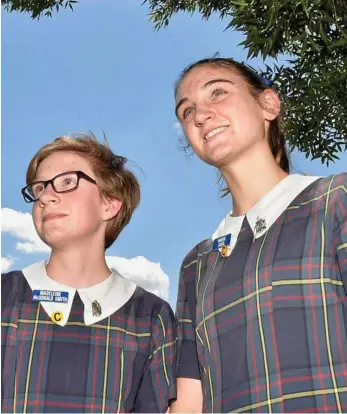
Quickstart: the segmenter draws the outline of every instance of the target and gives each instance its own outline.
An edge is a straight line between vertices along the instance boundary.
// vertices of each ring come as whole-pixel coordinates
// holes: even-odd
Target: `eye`
[[[31,186],[28,187],[28,191],[32,196],[36,197],[40,196],[43,192],[45,188],[43,184],[39,183],[36,183]]]
[[[192,114],[194,109],[191,107],[186,108],[183,112],[183,119],[185,119],[190,115]]]
[[[219,97],[219,96],[227,94],[227,91],[223,89],[219,88],[215,89],[212,92],[212,97]]]
[[[72,184],[75,184],[76,182],[76,180],[74,178],[70,177],[66,177],[63,182],[63,185],[68,186]]]

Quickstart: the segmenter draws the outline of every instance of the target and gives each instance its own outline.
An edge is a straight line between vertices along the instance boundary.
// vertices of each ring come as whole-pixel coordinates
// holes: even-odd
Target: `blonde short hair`
[[[50,143],[45,145],[35,154],[30,163],[27,170],[26,179],[27,185],[34,182],[38,167],[45,158],[54,153],[61,151],[65,151],[74,152],[80,156],[88,160],[95,175],[101,195],[109,199],[117,199],[123,202],[120,210],[115,217],[110,220],[107,226],[105,236],[105,249],[110,247],[130,220],[134,211],[138,205],[140,200],[140,187],[136,176],[129,170],[125,166],[126,158],[114,154],[110,148],[106,139],[104,144],[100,143],[93,134],[74,134],[70,136],[61,136],[55,139]]]

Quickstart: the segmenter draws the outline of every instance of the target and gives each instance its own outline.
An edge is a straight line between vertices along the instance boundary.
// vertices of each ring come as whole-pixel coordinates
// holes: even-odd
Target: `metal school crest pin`
[[[93,316],[100,316],[102,314],[102,310],[101,306],[98,301],[94,300],[92,303],[92,312]]]
[[[258,235],[260,235],[264,232],[265,232],[267,228],[265,219],[261,218],[262,217],[257,217],[257,218],[254,229],[254,234],[253,243]]]

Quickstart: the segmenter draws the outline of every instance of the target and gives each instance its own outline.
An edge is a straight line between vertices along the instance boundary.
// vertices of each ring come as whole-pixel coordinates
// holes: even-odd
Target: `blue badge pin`
[[[33,294],[32,301],[43,302],[69,303],[68,302],[68,300],[69,292],[63,291],[40,290],[39,290],[33,290]]]
[[[220,249],[223,257],[227,256],[229,251],[228,246],[230,245],[231,239],[231,234],[226,234],[228,235],[225,235],[213,240],[213,251],[216,251]]]

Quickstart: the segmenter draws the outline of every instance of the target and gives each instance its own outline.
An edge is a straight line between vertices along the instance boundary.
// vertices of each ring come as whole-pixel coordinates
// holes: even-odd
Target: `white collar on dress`
[[[24,268],[22,271],[32,291],[39,290],[43,295],[48,291],[48,297],[51,297],[49,292],[68,292],[68,299],[66,303],[55,301],[46,301],[40,300],[41,305],[52,320],[61,326],[65,326],[69,318],[74,297],[77,290],[84,305],[84,321],[86,325],[90,325],[106,318],[111,315],[124,305],[130,298],[133,294],[136,288],[135,284],[121,275],[114,269],[109,277],[99,284],[86,288],[76,289],[58,282],[50,278],[46,272],[45,261],[41,261]]]
[[[285,210],[294,199],[298,195],[313,182],[320,178],[316,176],[304,176],[296,174],[292,174],[287,176],[274,187],[247,212],[246,216],[254,235],[254,239],[261,237],[272,225]],[[222,221],[212,236],[212,241],[231,233],[231,240],[229,248],[231,250],[236,243],[245,215],[236,217],[231,216],[232,210]]]

